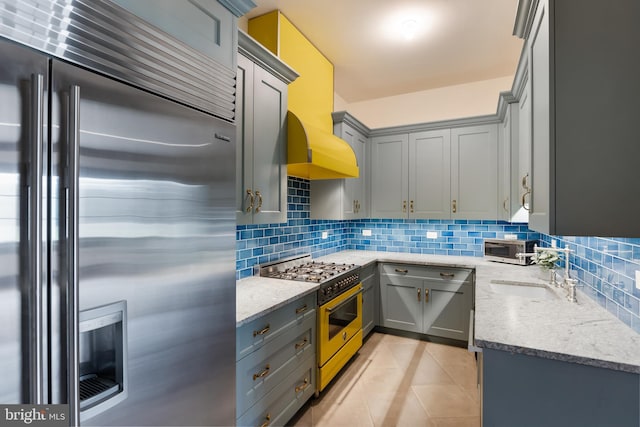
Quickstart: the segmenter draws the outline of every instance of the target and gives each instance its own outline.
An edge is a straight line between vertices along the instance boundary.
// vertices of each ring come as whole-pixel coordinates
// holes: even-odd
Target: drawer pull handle
[[[400,273],[406,274],[408,273],[408,269],[403,269],[395,268],[395,272]]]
[[[441,277],[446,278],[454,278],[455,276],[455,274],[453,273],[445,273],[441,272],[440,275]]]
[[[267,324],[262,330],[256,331],[253,332],[253,336],[255,337],[259,335],[263,335],[269,332],[270,330],[270,324]]]
[[[268,427],[270,425],[271,417],[270,413],[268,413],[265,418],[267,420],[259,427]]]
[[[297,350],[304,347],[308,342],[308,339],[306,338],[304,338],[303,341],[299,342],[295,344],[295,350]]]
[[[424,302],[427,303],[429,302],[429,289],[425,289],[424,294]]]
[[[264,370],[259,373],[255,374],[253,374],[253,379],[254,381],[260,378],[264,377],[269,374],[270,369],[270,365],[267,364]]]
[[[421,288],[417,288],[417,301],[420,302],[421,298]]]
[[[304,304],[303,306],[296,309],[295,312],[297,314],[303,313],[303,312],[307,311],[308,307],[307,304]]]
[[[305,390],[310,384],[308,379],[306,378],[305,377],[303,384],[300,385],[295,387],[295,393],[298,393]]]

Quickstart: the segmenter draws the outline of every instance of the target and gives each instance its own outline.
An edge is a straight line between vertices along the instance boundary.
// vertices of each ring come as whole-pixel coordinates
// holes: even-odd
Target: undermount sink
[[[533,299],[541,299],[543,300],[556,299],[556,295],[553,291],[542,284],[536,283],[504,280],[491,280],[490,284],[490,288],[493,292],[501,294],[516,296]]]

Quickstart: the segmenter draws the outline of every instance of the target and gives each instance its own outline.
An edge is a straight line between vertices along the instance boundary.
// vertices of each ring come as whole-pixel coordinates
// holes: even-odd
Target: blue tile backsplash
[[[570,267],[574,278],[578,279],[582,290],[599,304],[637,332],[640,333],[640,290],[635,287],[635,270],[640,271],[640,238],[616,238],[553,236],[541,235],[542,246],[551,246],[551,241],[555,240],[558,247],[568,247],[573,251],[570,256]]]
[[[500,238],[507,234],[515,234],[521,239],[541,239],[541,246],[550,246],[553,238],[562,247],[568,244],[573,251],[570,260],[570,267],[578,278],[583,291],[626,324],[640,334],[640,290],[635,288],[635,271],[640,269],[640,239],[611,239],[595,237],[565,237],[545,235],[529,230],[526,224],[482,220],[421,220],[371,219],[336,221],[310,219],[310,184],[308,180],[288,177],[288,210],[286,223],[237,226],[236,253],[236,279],[252,276],[255,265],[299,254],[311,253],[313,258],[349,249],[445,255],[483,256],[482,242],[484,238]],[[437,238],[432,239],[425,237],[428,231],[437,233]],[[371,230],[371,236],[363,236],[363,230]],[[327,233],[327,238],[322,238],[323,231]]]

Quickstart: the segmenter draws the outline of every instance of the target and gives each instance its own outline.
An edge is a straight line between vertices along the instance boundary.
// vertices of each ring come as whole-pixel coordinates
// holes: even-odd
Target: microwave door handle
[[[485,245],[490,248],[502,249],[507,248],[507,246],[493,243],[486,243]]]
[[[363,292],[362,288],[348,298],[341,302],[331,307],[326,308],[325,310],[329,313],[330,313],[340,308],[345,305],[354,298],[356,297]]]

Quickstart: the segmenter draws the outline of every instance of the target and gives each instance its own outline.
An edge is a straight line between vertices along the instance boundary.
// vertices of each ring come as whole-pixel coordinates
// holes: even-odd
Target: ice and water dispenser
[[[87,419],[111,407],[125,399],[128,393],[127,380],[127,311],[126,301],[119,301],[114,303],[86,310],[80,312],[79,324],[80,338],[79,342],[80,406],[81,419]]]

